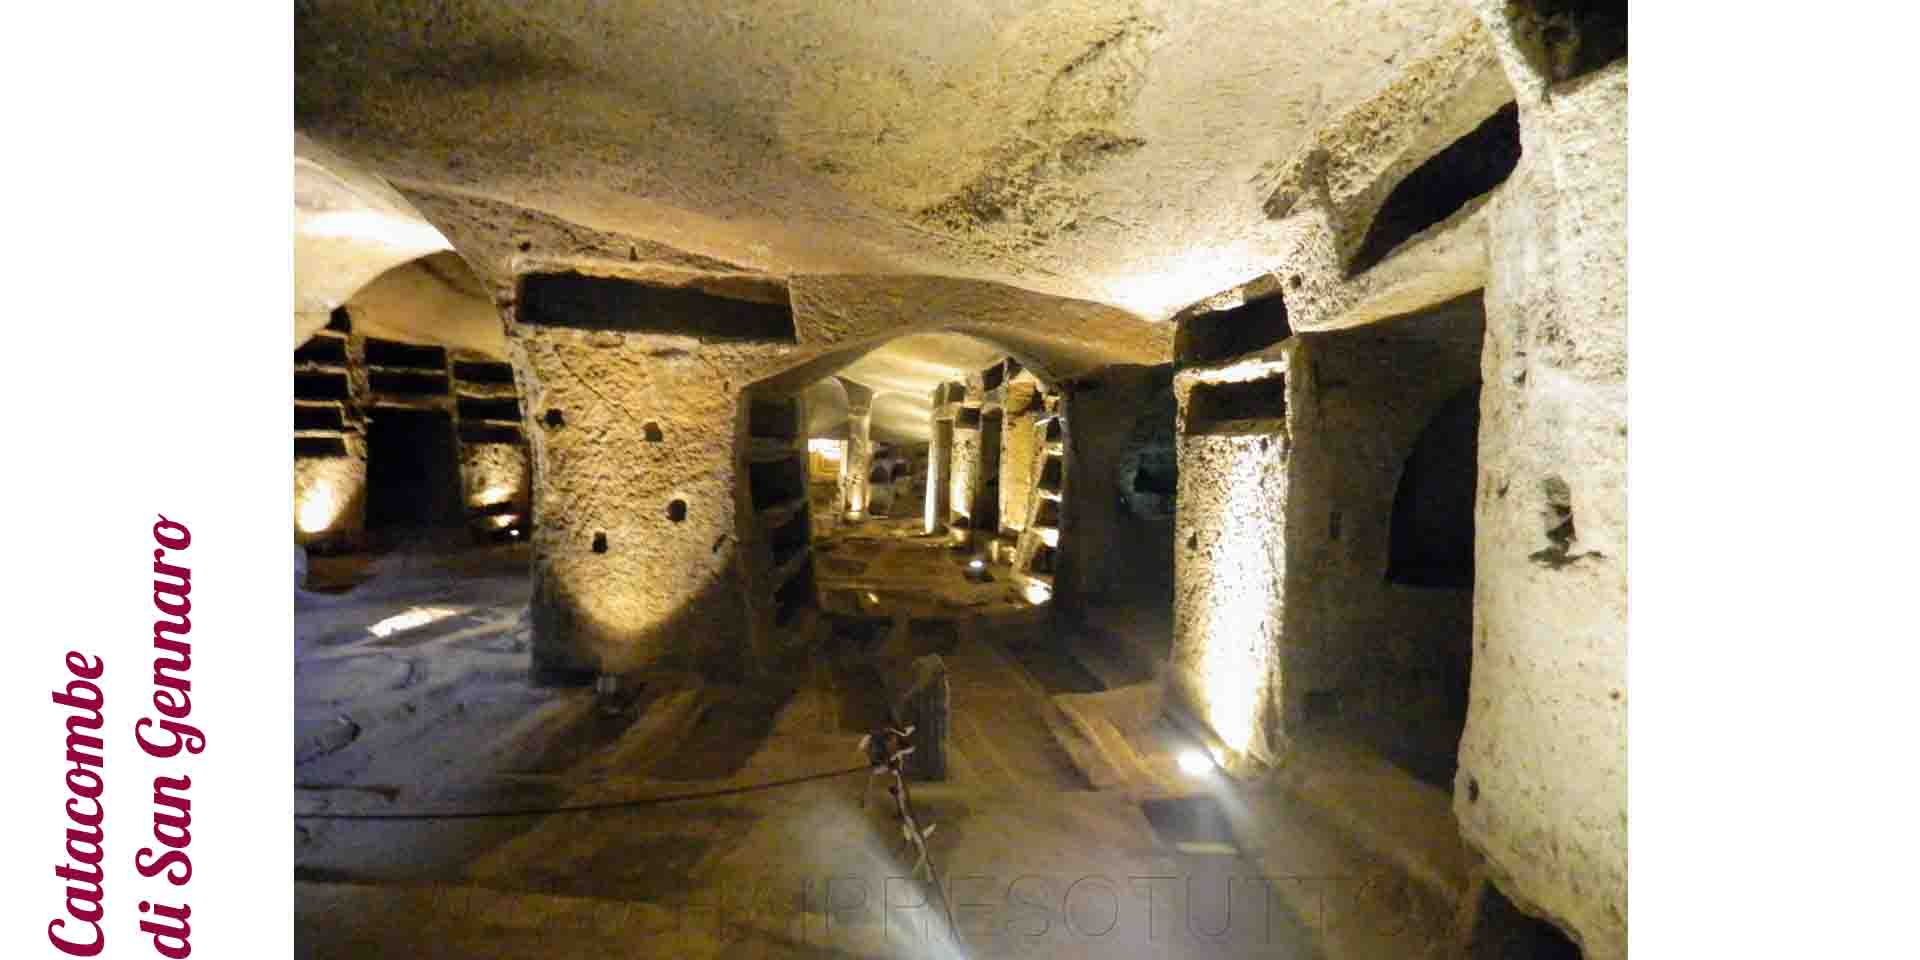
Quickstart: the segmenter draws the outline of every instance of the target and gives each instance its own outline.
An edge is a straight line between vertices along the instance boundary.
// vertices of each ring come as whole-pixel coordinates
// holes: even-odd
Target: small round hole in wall
[[[1193,534],[1190,534],[1187,540],[1187,548],[1190,552],[1198,549],[1198,539],[1197,532]]]
[[[597,554],[605,554],[608,550],[608,540],[607,535],[603,532],[595,532],[592,544],[592,551]]]
[[[664,437],[663,432],[657,422],[649,421],[643,426],[645,441],[655,443],[663,441]]]
[[[1480,790],[1477,778],[1469,777],[1467,790],[1469,803],[1477,803],[1480,794]]]
[[[557,408],[548,408],[541,419],[547,428],[558,428],[564,426],[564,416],[561,410]]]
[[[1290,286],[1294,289],[1299,289],[1303,284],[1303,276],[1296,274],[1290,278]]]
[[[688,509],[686,501],[682,499],[675,499],[667,505],[666,514],[669,520],[675,523],[682,523],[686,518]]]

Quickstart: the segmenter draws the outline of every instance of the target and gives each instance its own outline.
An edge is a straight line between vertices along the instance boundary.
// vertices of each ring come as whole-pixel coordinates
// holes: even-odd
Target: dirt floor
[[[1379,922],[1407,908],[1366,888],[1366,857],[1333,844],[1310,816],[1176,768],[1180,737],[1157,716],[1146,676],[1088,651],[1085,638],[1056,635],[1047,611],[1021,602],[1001,570],[986,584],[965,580],[965,559],[895,523],[846,528],[821,545],[820,583],[831,623],[885,622],[883,645],[896,654],[941,653],[949,673],[953,711],[947,780],[911,789],[941,886],[917,876],[882,786],[862,772],[762,787],[859,766],[858,738],[887,714],[874,671],[890,661],[829,640],[805,674],[754,687],[715,686],[689,676],[645,675],[612,695],[528,684],[525,548],[331,563],[313,579],[333,592],[301,592],[297,614],[296,805],[301,812],[387,815],[411,811],[550,811],[555,807],[615,803],[614,809],[452,819],[363,820],[301,819],[296,823],[297,951],[301,957],[681,957],[1316,956],[1331,923]],[[1423,945],[1407,942],[1392,955],[1419,955]]]

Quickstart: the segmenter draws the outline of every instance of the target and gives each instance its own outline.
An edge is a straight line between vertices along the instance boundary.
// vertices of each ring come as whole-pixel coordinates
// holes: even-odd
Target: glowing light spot
[[[317,486],[310,489],[296,510],[296,524],[303,533],[314,534],[323,532],[330,528],[336,520],[343,506],[341,499],[335,490],[328,486]]]
[[[1024,587],[1024,596],[1029,603],[1036,605],[1046,604],[1051,598],[1052,590],[1046,583],[1036,580],[1029,580]]]
[[[377,638],[383,639],[400,632],[420,627],[460,612],[458,609],[449,607],[416,607],[378,622],[369,627],[368,631]]]
[[[516,487],[504,484],[492,484],[470,498],[470,505],[477,507],[492,507],[510,500],[516,491]]]
[[[1213,760],[1204,752],[1197,749],[1190,748],[1181,750],[1177,758],[1181,770],[1189,776],[1199,777],[1211,774],[1215,768]]]
[[[983,559],[976,558],[971,560],[968,565],[971,570],[978,571],[984,569],[985,563]]]
[[[808,442],[808,449],[810,454],[832,461],[840,461],[844,455],[844,441],[828,438],[810,438]]]

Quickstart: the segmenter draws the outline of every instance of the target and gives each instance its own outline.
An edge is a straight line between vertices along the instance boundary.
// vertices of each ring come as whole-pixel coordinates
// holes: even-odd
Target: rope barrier
[[[815,781],[831,779],[870,770],[865,764],[855,767],[760,783],[702,791],[562,806],[492,810],[418,811],[359,813],[351,812],[294,812],[297,820],[391,821],[451,820],[540,816],[636,808],[758,792]]]

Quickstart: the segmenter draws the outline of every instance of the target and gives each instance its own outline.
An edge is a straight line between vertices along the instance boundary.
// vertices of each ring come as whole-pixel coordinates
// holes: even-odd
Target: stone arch
[[[1431,416],[1405,460],[1393,499],[1386,576],[1390,582],[1410,586],[1455,589],[1473,588],[1474,514],[1480,388],[1477,382],[1456,392]]]
[[[410,202],[382,178],[356,162],[303,135],[296,134],[294,161],[294,344],[301,345],[329,323],[331,313],[387,272],[415,261],[454,250],[449,239]]]

